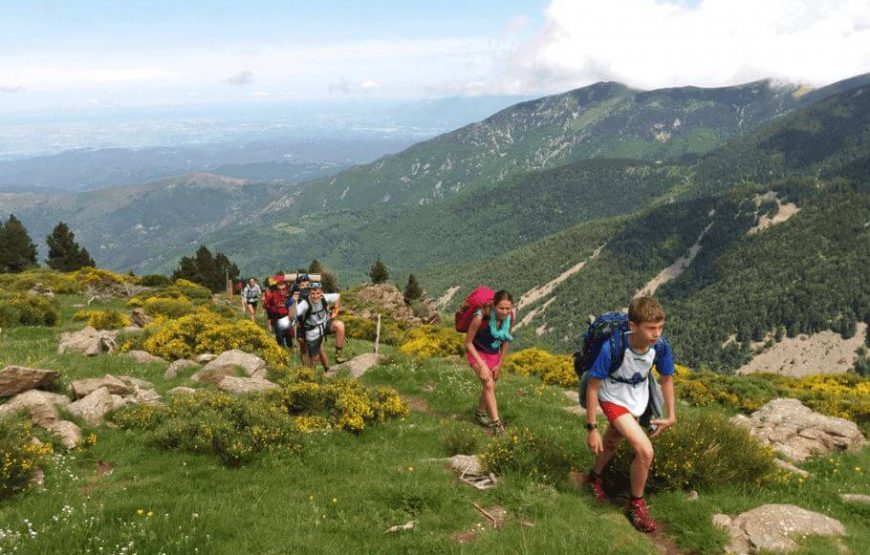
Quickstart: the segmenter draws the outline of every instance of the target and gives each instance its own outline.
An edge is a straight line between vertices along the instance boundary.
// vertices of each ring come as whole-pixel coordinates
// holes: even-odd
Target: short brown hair
[[[634,298],[629,307],[628,315],[630,321],[636,324],[640,324],[646,322],[662,322],[665,318],[665,314],[659,303],[654,298],[647,296]]]

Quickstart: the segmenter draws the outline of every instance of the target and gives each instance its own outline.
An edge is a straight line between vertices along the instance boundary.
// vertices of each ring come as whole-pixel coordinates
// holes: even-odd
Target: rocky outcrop
[[[65,420],[59,420],[45,427],[48,431],[58,438],[65,447],[69,449],[73,449],[81,443],[82,439],[82,432],[78,425],[72,422]]]
[[[750,554],[762,551],[769,552],[791,552],[799,547],[794,539],[813,535],[836,536],[846,535],[845,527],[837,520],[822,514],[810,511],[794,505],[782,504],[771,504],[758,507],[732,518],[726,515],[718,514],[713,517],[713,523],[729,532],[731,540],[725,551],[738,555]]]
[[[72,381],[71,388],[73,394],[76,399],[80,399],[88,395],[94,391],[102,387],[106,388],[110,394],[122,395],[126,395],[131,392],[131,388],[128,383],[112,375],[107,375],[100,378],[91,378]]]
[[[135,308],[132,312],[130,318],[133,324],[138,327],[143,328],[147,325],[152,322],[152,318],[141,308]]]
[[[200,364],[206,364],[216,359],[217,355],[210,353],[202,353],[195,357],[194,361]]]
[[[839,451],[853,451],[861,448],[864,443],[864,437],[856,424],[848,420],[823,415],[813,411],[795,399],[781,398],[770,401],[749,417],[739,415],[732,418],[732,423],[745,427],[760,441],[791,460],[799,462],[815,455]]]
[[[94,356],[104,353],[109,353],[117,350],[117,332],[110,330],[97,330],[90,326],[88,326],[77,332],[66,332],[61,334],[58,350],[58,354],[63,354],[69,352],[77,352],[85,354],[87,356]]]
[[[369,369],[382,363],[387,357],[376,353],[366,353],[357,356],[344,363],[333,366],[327,375],[332,376],[337,375],[339,371],[346,369],[352,378],[358,378],[365,374]]]
[[[62,444],[68,448],[73,448],[81,442],[81,430],[76,424],[60,419],[57,409],[58,406],[64,407],[70,404],[69,399],[63,395],[37,390],[29,390],[14,397],[0,407],[0,417],[17,413],[25,410],[33,423],[45,429],[59,438]]]
[[[103,417],[107,413],[115,408],[115,401],[112,395],[106,387],[100,387],[84,397],[70,404],[67,408],[71,414],[84,420],[93,426],[99,426],[102,422]]]
[[[369,284],[362,287],[355,295],[361,306],[353,312],[360,317],[369,319],[375,317],[377,313],[385,314],[398,321],[418,325],[432,320],[432,318],[437,318],[437,312],[434,301],[427,299],[420,300],[430,313],[424,318],[418,317],[405,302],[403,293],[392,283],[384,283],[380,284]]]
[[[145,351],[139,350],[128,351],[127,355],[134,359],[137,363],[166,363],[167,361],[160,357],[151,354]]]
[[[224,391],[237,395],[252,393],[257,393],[267,391],[278,388],[278,385],[265,379],[257,378],[247,378],[231,376],[225,376],[218,384],[218,388]]]
[[[8,365],[0,371],[0,397],[9,397],[28,390],[45,386],[51,383],[59,377],[59,373],[52,370],[45,370],[12,365]]]
[[[179,359],[171,363],[165,372],[163,376],[165,380],[170,380],[175,378],[178,376],[179,372],[193,367],[197,367],[200,365],[192,360],[184,359]]]
[[[235,349],[226,351],[210,362],[190,378],[196,381],[219,384],[223,377],[234,375],[236,368],[241,368],[248,377],[266,379],[266,362],[258,356]]]

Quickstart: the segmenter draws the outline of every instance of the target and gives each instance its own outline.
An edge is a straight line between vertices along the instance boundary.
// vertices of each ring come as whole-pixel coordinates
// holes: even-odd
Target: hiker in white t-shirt
[[[334,334],[336,338],[335,359],[338,364],[346,361],[342,352],[345,342],[345,330],[344,323],[334,318],[338,312],[340,296],[338,293],[324,294],[321,282],[312,282],[309,286],[308,299],[300,300],[296,308],[296,318],[304,332],[304,339],[310,366],[314,368],[318,356],[325,371],[329,371],[329,364],[327,354],[322,348],[322,344],[327,334]]]
[[[262,290],[261,289],[255,278],[251,277],[241,293],[242,307],[243,312],[247,312],[250,317],[251,321],[256,321],[256,310]]]

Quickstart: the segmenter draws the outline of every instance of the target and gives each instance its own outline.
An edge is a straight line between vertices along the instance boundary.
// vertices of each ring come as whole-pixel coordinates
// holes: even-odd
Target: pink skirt
[[[484,362],[490,370],[499,364],[500,360],[500,353],[495,353],[491,354],[480,351],[478,351],[479,356]],[[476,362],[473,356],[468,352],[466,352],[466,357],[470,364],[473,369],[476,363]]]

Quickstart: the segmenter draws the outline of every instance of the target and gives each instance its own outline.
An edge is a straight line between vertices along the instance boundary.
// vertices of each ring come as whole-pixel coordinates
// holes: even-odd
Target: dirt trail
[[[435,301],[435,305],[437,309],[442,310],[446,308],[460,288],[459,286],[455,286],[450,288],[440,297]]]
[[[695,243],[690,248],[687,254],[677,260],[671,265],[663,270],[655,277],[636,293],[635,297],[642,296],[652,296],[659,287],[672,280],[680,276],[691,264],[702,248],[700,242],[712,226],[712,221],[701,233]]]

